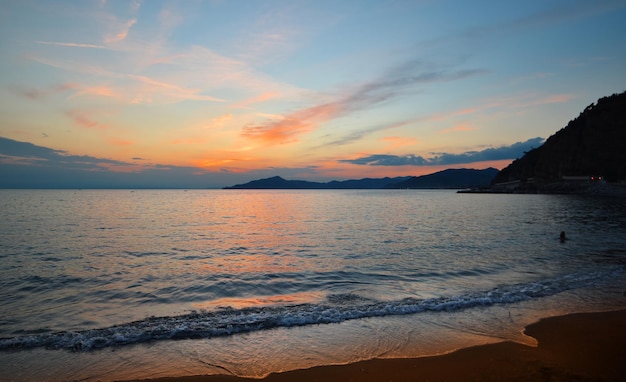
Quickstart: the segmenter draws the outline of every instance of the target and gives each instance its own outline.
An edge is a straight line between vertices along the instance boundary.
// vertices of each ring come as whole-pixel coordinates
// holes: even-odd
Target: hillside
[[[522,158],[516,160],[499,172],[494,180],[495,185],[511,182],[519,181],[518,189],[523,190],[534,190],[544,191],[565,186],[576,181],[583,182],[587,179],[602,179],[608,182],[623,182],[626,178],[626,92],[599,99],[596,104],[591,104],[576,118],[563,128],[547,139],[543,145],[526,153]]]
[[[413,177],[403,182],[396,183],[387,188],[420,189],[460,189],[474,187],[484,187],[490,185],[492,181],[498,172],[494,167],[481,170],[469,169],[449,169],[431,174],[418,177]]]

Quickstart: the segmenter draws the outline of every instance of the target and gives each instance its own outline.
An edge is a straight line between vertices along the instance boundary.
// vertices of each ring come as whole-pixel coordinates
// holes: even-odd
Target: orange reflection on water
[[[240,309],[248,307],[262,306],[266,306],[278,304],[298,304],[309,303],[312,301],[318,301],[323,298],[323,294],[320,292],[301,292],[299,293],[274,295],[272,296],[245,297],[237,298],[230,298],[228,297],[199,303],[195,303],[191,306],[196,309],[209,310],[220,308],[229,307],[235,309]]]
[[[312,262],[316,255],[315,251],[319,246],[319,235],[311,231],[306,222],[316,219],[316,203],[303,204],[301,194],[288,192],[243,191],[232,191],[231,198],[221,198],[219,205],[204,206],[197,211],[211,211],[204,216],[197,216],[201,220],[220,223],[201,227],[203,236],[220,238],[207,244],[210,248],[209,252],[211,256],[197,265],[198,270],[208,273],[219,274],[263,273],[267,274],[291,272],[299,272],[315,266]],[[213,203],[210,199],[205,203]]]

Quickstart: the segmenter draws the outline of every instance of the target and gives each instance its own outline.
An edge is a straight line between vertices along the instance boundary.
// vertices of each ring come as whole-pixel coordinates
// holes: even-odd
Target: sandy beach
[[[269,382],[296,381],[620,381],[626,374],[626,310],[612,312],[571,314],[566,316],[548,318],[527,327],[524,333],[537,339],[538,347],[532,347],[510,342],[505,342],[463,349],[444,355],[410,359],[376,359],[345,365],[324,366],[272,374],[261,380],[222,375],[195,376],[155,379],[154,382],[208,382],[265,381]]]

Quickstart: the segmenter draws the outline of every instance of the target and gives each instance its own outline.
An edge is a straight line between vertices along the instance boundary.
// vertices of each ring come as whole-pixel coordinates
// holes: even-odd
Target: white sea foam
[[[550,279],[539,280],[535,282],[503,286],[486,291],[468,293],[454,296],[426,299],[406,298],[394,301],[374,301],[353,295],[330,295],[325,304],[307,304],[236,309],[229,308],[211,312],[195,312],[185,315],[147,318],[142,320],[105,328],[66,332],[49,333],[0,339],[0,350],[21,350],[41,347],[74,351],[88,351],[109,347],[115,347],[153,341],[207,338],[285,327],[340,323],[344,321],[372,317],[414,314],[427,311],[457,311],[482,306],[513,303],[550,296],[569,290],[585,287],[612,277],[616,277],[624,272],[623,267],[614,267],[604,272],[576,273]]]

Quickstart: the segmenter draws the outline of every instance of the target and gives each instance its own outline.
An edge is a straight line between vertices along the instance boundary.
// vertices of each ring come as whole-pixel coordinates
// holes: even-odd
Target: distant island
[[[227,189],[462,189],[474,187],[488,187],[498,172],[494,167],[480,170],[472,169],[449,169],[427,175],[417,177],[411,176],[388,178],[366,178],[357,180],[333,181],[324,183],[299,180],[287,180],[279,176],[256,180],[247,183],[223,188]]]

